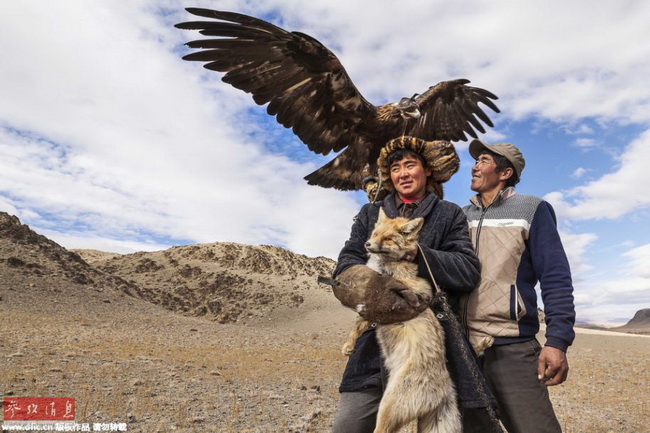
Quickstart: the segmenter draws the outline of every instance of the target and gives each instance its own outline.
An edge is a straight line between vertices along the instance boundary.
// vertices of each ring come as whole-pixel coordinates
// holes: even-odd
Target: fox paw
[[[353,354],[354,352],[354,345],[349,343],[345,343],[342,347],[342,349],[341,351],[344,356],[349,356]]]

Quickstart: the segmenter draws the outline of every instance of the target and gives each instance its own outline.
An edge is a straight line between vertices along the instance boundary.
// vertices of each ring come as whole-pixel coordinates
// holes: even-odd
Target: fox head
[[[405,218],[399,217],[392,219],[386,216],[383,208],[380,208],[378,220],[370,237],[365,246],[369,253],[380,255],[383,260],[390,261],[397,261],[405,259],[407,254],[417,248],[417,239],[424,222],[424,218],[417,218],[410,220]]]

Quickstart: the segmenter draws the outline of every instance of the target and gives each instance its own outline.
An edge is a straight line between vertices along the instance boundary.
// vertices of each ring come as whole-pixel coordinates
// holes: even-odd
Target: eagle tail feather
[[[356,163],[354,158],[350,159],[349,155],[344,151],[328,163],[317,170],[304,177],[310,185],[315,185],[327,188],[333,188],[344,191],[357,190],[362,189],[363,172],[355,167]]]

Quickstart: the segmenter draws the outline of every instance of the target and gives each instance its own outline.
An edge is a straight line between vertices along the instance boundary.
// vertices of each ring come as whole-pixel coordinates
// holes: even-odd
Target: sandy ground
[[[343,308],[309,314],[294,322],[288,317],[250,326],[219,324],[202,319],[181,316],[144,302],[114,293],[88,293],[77,302],[64,302],[61,296],[41,297],[40,305],[35,305],[28,294],[3,289],[0,304],[0,325],[2,329],[0,344],[0,391],[6,396],[73,396],[77,402],[77,422],[126,422],[131,432],[326,432],[330,429],[338,398],[337,386],[346,361],[338,350],[355,316]],[[550,390],[565,433],[640,433],[648,431],[649,419],[648,397],[650,338],[602,331],[579,330],[576,341],[569,353],[571,370],[569,382]]]

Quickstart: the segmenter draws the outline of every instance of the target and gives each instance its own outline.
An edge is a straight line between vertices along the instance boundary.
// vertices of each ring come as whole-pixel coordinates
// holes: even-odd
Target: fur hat
[[[434,191],[441,199],[443,195],[442,183],[450,179],[452,175],[458,171],[459,167],[459,158],[454,147],[450,142],[441,140],[431,141],[426,141],[415,137],[407,136],[402,136],[391,140],[382,148],[377,162],[381,178],[381,186],[390,192],[394,192],[395,190],[390,177],[390,168],[386,162],[390,154],[399,149],[404,149],[409,150],[423,157],[426,162],[426,169],[429,169],[432,173],[427,182],[427,191]]]

